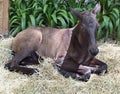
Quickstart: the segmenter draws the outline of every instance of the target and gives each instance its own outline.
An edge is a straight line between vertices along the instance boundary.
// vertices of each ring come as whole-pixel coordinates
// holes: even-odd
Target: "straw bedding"
[[[104,75],[104,74],[100,76],[93,74],[88,82],[84,82],[76,81],[71,78],[65,78],[56,71],[51,64],[52,62],[53,64],[53,60],[49,58],[47,58],[40,64],[42,65],[34,66],[29,66],[32,67],[38,68],[39,72],[40,70],[40,75],[38,76],[35,75],[31,76],[23,75],[18,73],[12,72],[7,71],[9,70],[4,69],[4,65],[8,60],[12,58],[11,51],[11,47],[12,39],[14,38],[7,38],[5,39],[1,39],[0,42],[0,94],[120,94],[120,52],[120,45],[108,42],[110,43],[104,43],[100,42],[99,44],[99,48],[100,52],[97,57],[98,58],[108,64],[108,73]]]

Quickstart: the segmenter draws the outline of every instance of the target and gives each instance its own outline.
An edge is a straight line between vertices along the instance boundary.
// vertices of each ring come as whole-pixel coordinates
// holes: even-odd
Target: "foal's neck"
[[[79,22],[75,27],[73,30],[72,36],[71,39],[70,48],[72,45],[74,49],[79,50],[84,50],[88,48],[87,38],[86,34],[85,36],[83,31],[85,31],[85,30],[82,24]]]
[[[73,30],[73,31],[70,44],[69,49],[68,47],[67,57],[70,58],[72,57],[75,61],[83,61],[82,58],[83,60],[85,56],[86,58],[87,52],[86,44],[85,46],[84,43],[86,41],[80,40],[84,42],[81,43],[79,42],[78,37],[81,37],[78,35],[82,32],[81,31],[83,28],[80,23],[80,21],[75,27]]]

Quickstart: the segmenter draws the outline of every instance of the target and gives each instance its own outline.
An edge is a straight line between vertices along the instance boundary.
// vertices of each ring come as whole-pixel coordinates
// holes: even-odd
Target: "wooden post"
[[[0,34],[8,34],[8,26],[9,14],[8,15],[9,11],[8,13],[9,9],[9,0],[0,0]]]
[[[4,1],[0,0],[0,35],[2,32],[2,27],[3,29],[2,25],[3,19],[2,20],[3,14],[3,2]]]

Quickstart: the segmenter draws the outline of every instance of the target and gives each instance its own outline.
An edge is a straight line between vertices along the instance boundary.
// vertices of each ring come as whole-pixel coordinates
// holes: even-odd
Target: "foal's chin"
[[[93,54],[89,52],[89,57],[93,58],[98,55],[98,53],[94,54]]]

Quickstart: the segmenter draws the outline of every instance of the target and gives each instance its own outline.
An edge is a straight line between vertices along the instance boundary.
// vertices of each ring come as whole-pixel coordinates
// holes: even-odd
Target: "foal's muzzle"
[[[98,48],[91,48],[90,47],[89,52],[92,56],[96,56],[98,54],[99,50]]]

